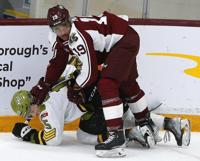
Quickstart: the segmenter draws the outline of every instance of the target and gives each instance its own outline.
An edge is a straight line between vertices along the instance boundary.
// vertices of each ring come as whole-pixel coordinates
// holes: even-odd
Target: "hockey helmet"
[[[21,91],[17,91],[13,96],[11,102],[11,106],[14,112],[21,116],[25,118],[28,117],[29,113],[30,106],[32,102],[33,97],[32,96],[30,92],[25,90],[19,90]]]
[[[50,27],[54,27],[60,24],[67,23],[65,22],[70,22],[70,17],[69,12],[65,7],[61,5],[56,5],[58,6],[55,6],[51,8],[49,8],[47,16],[48,23]]]

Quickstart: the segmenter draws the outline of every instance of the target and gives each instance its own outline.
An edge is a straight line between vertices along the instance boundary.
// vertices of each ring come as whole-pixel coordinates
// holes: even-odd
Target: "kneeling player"
[[[75,103],[69,101],[67,94],[68,89],[66,85],[68,81],[64,79],[60,79],[58,83],[51,90],[49,94],[41,105],[32,104],[34,101],[34,97],[29,91],[23,90],[16,92],[13,96],[11,103],[12,109],[19,115],[29,120],[33,117],[39,116],[40,120],[44,126],[44,129],[40,131],[31,128],[28,124],[24,123],[16,123],[12,131],[15,136],[20,138],[24,141],[27,141],[38,144],[51,145],[58,145],[61,143],[64,124],[72,121],[80,117],[83,113],[79,109]],[[81,67],[81,62],[75,57],[71,57],[68,67],[65,74],[70,77],[73,77],[75,73],[77,74]],[[38,84],[43,81],[41,79]]]
[[[33,98],[30,92],[23,90],[16,92],[13,97],[11,103],[12,108],[18,115],[22,116],[27,119],[37,116],[39,117],[44,126],[44,129],[40,131],[31,128],[28,124],[22,123],[16,123],[12,131],[15,136],[22,139],[23,141],[27,141],[38,144],[51,145],[58,145],[61,143],[64,126],[64,124],[72,121],[80,117],[83,113],[77,107],[77,105],[71,102],[67,98],[67,88],[64,81],[57,85],[57,89],[50,93],[48,98],[43,104],[39,106],[31,105],[32,100]]]

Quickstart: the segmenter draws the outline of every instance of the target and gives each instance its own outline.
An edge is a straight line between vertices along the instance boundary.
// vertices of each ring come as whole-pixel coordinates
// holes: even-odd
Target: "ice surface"
[[[172,135],[171,136],[171,141],[166,143],[161,142],[155,147],[151,149],[145,149],[136,144],[129,144],[126,150],[127,156],[123,158],[100,158],[96,157],[93,145],[88,145],[82,144],[77,142],[75,132],[66,131],[68,132],[64,132],[62,145],[58,146],[47,146],[39,145],[23,142],[17,138],[16,138],[10,133],[0,133],[0,160],[3,161],[95,161],[99,160],[108,161],[114,160],[137,161],[200,161],[200,133],[192,133],[191,139],[191,143],[189,147],[178,147]],[[163,135],[163,132],[160,134]]]

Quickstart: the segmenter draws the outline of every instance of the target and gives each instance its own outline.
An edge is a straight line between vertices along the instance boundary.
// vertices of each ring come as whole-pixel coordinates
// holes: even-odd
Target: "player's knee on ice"
[[[90,144],[95,145],[98,143],[97,140],[97,135],[93,135],[85,132],[80,129],[77,131],[77,140],[82,143],[86,144]]]
[[[64,126],[64,124],[73,121],[78,118],[82,115],[82,113],[74,103],[70,102],[69,101],[67,98],[67,88],[65,87],[56,92],[51,92],[50,95],[49,99],[44,103],[45,107],[45,110],[42,111],[40,115],[40,119],[42,122],[44,126],[44,134],[43,138],[45,141],[47,145],[60,145],[62,142],[62,138]]]
[[[49,136],[46,135],[46,137],[44,132],[44,139],[46,139],[46,145],[55,146],[60,145],[62,142],[62,135],[63,131],[58,131],[58,129],[55,133],[55,137],[53,137],[52,133],[51,135],[52,132],[48,134]]]

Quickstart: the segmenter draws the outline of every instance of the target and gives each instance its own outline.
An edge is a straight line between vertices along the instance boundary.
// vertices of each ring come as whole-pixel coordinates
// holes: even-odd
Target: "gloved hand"
[[[68,98],[70,101],[75,103],[76,104],[84,104],[85,102],[85,97],[84,93],[82,89],[78,89],[73,87],[68,87],[68,91],[67,94]]]
[[[25,141],[30,141],[31,139],[31,135],[35,133],[36,132],[38,132],[34,129],[33,129],[28,125],[24,123],[16,123],[12,131],[12,134],[17,137],[20,138],[22,138],[24,142]]]
[[[44,77],[40,78],[40,79],[37,85],[32,88],[30,92],[33,96],[33,100],[32,103],[35,104],[39,105],[42,104],[45,99],[46,96],[51,89],[51,88],[50,84],[44,82]]]

